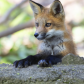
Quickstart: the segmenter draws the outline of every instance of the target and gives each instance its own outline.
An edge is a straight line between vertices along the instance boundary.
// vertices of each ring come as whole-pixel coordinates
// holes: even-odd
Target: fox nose
[[[40,34],[37,33],[35,33],[34,36],[36,37]]]

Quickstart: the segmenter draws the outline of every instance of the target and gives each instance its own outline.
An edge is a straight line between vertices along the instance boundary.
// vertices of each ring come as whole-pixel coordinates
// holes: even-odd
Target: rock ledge
[[[78,57],[77,55],[77,57],[71,54],[70,54],[66,56],[62,59],[62,63],[60,63],[51,67],[44,67],[46,68],[39,67],[36,65],[30,66],[27,68],[14,68],[13,65],[3,64],[0,65],[0,84],[84,84],[84,58]]]

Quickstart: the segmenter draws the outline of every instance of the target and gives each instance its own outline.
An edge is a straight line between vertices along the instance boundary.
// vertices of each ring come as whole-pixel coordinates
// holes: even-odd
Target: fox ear
[[[62,5],[60,1],[59,0],[55,0],[51,6],[50,9],[50,13],[54,15],[60,14],[64,15],[64,10]]]
[[[34,15],[36,15],[42,11],[43,7],[43,6],[31,0],[29,0],[31,8],[32,8]]]

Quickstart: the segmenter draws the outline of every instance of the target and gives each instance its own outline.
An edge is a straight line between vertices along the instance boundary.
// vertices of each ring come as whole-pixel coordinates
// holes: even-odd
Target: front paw
[[[31,64],[32,63],[27,60],[22,59],[24,60],[15,61],[13,64],[14,67],[15,65],[15,68],[23,68],[27,67],[31,65]]]
[[[41,59],[38,63],[39,66],[42,67],[48,67],[52,65],[50,61],[42,60]]]
[[[33,56],[28,56],[27,58],[17,61],[16,60],[13,64],[14,67],[15,65],[15,68],[23,68],[27,67],[31,65],[35,62],[35,57]]]

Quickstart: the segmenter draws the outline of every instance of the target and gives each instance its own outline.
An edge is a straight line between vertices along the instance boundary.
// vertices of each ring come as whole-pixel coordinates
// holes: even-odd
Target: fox
[[[47,67],[57,64],[57,63],[62,62],[62,58],[66,55],[70,53],[74,54],[75,55],[76,55],[75,46],[73,42],[72,36],[70,34],[65,24],[65,14],[64,9],[61,2],[58,0],[54,0],[50,7],[51,8],[47,8],[38,3],[35,2],[31,0],[29,0],[30,5],[33,11],[33,12],[35,18],[35,22],[36,30],[34,35],[38,40],[39,41],[38,45],[37,54],[35,55],[30,55],[24,59],[19,60],[14,62],[13,65],[17,68],[24,68],[34,64],[38,64],[41,67]]]

